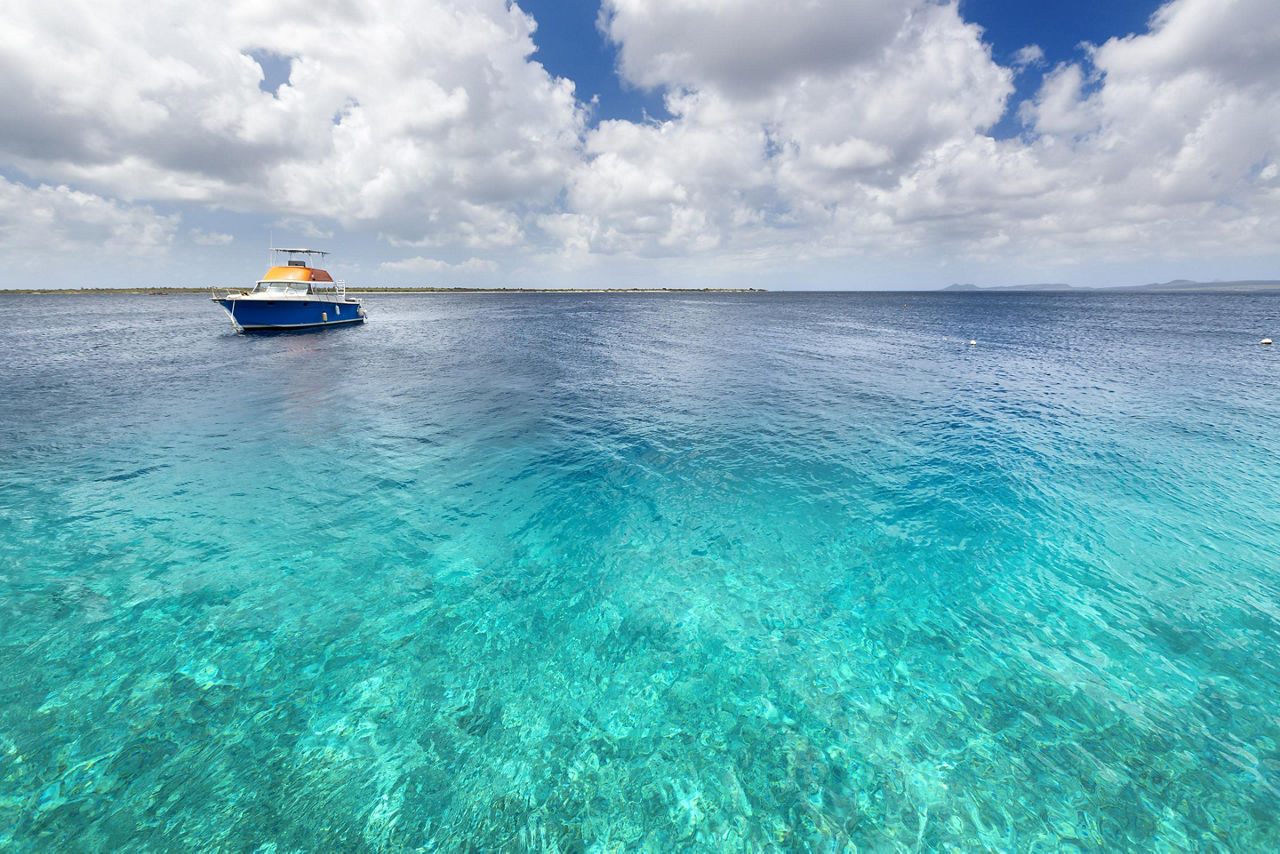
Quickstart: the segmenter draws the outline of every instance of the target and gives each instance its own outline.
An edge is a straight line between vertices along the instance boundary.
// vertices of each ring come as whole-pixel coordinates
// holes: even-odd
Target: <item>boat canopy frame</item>
[[[279,248],[271,247],[269,251],[269,266],[297,266],[312,267],[311,256],[318,256],[321,262],[330,251],[301,248]],[[302,263],[295,263],[294,256],[306,256],[301,259]],[[278,262],[281,257],[285,263]]]

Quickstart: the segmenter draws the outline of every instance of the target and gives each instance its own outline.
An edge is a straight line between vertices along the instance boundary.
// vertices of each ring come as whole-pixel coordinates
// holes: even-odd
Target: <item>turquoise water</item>
[[[0,845],[5,850],[458,850],[1263,851],[1280,849],[1280,351],[1257,343],[1280,332],[1280,298],[1267,296],[835,295],[373,295],[364,328],[237,337],[213,305],[199,297],[6,297],[5,390],[0,419]]]

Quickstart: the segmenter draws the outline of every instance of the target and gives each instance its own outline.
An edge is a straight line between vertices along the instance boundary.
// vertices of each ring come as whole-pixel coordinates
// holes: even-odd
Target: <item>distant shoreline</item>
[[[1206,282],[1186,280],[1177,280],[1169,282],[1134,285],[1087,287],[1075,286],[1063,283],[1052,283],[994,286],[980,286],[972,284],[953,284],[941,289],[941,292],[952,293],[1061,293],[1070,294],[1093,293],[1206,293],[1224,292],[1240,293],[1280,291],[1280,280],[1241,280]]]

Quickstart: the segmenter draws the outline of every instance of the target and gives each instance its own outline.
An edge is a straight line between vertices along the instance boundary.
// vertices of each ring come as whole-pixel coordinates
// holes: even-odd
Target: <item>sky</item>
[[[759,287],[773,289],[932,289],[952,283],[1120,285],[1172,280],[1280,279],[1280,19],[1273,0],[795,0],[332,0],[160,2],[139,16],[134,0],[8,0],[0,40],[0,287],[238,286],[263,274],[270,245],[330,249],[330,270],[353,286],[583,287]]]

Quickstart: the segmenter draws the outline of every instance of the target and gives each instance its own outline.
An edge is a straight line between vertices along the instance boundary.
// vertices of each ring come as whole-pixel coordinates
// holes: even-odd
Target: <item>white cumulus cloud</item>
[[[175,215],[160,215],[146,205],[131,205],[60,185],[28,186],[0,178],[0,249],[9,268],[57,270],[65,266],[80,268],[92,267],[104,258],[139,262],[163,257],[173,242],[180,219]]]
[[[1280,21],[1270,0],[1176,0],[1159,9],[1147,34],[1112,39],[1092,50],[1088,64],[1062,66],[1051,73],[1033,103],[1024,105],[1023,116],[1033,134],[1031,169],[1051,182],[1040,198],[1037,225],[1044,239],[1065,250],[1089,251],[1100,243],[1108,256],[1123,252],[1171,253],[1179,257],[1207,252],[1271,253],[1280,214],[1275,185],[1266,177],[1268,167],[1280,160]]]
[[[0,158],[36,180],[67,184],[121,199],[189,202],[331,222],[411,240],[513,243],[523,238],[511,212],[553,203],[575,161],[584,115],[569,81],[554,78],[530,58],[534,21],[506,0],[368,0],[359,4],[287,2],[264,5],[250,0],[219,4],[161,3],[140,14],[128,0],[72,0],[56,4],[16,0],[7,4],[0,36]],[[274,94],[259,89],[264,71],[252,55],[289,57],[290,77]]]
[[[580,218],[568,233],[573,246],[596,252],[663,255],[719,253],[753,257],[769,246],[783,258],[801,252],[861,251],[861,232],[841,230],[849,211],[864,216],[891,187],[957,141],[971,139],[999,120],[1012,89],[1012,72],[994,63],[977,27],[963,22],[956,6],[925,3],[810,3],[780,14],[759,3],[619,2],[607,3],[609,36],[620,42],[626,74],[638,83],[665,86],[672,120],[658,123],[605,122],[586,136],[586,159],[570,180],[568,203]],[[749,69],[739,67],[730,55],[742,45],[773,44],[764,61]],[[565,235],[565,221],[556,221],[552,230]]]
[[[1014,54],[1013,63],[1015,68],[1022,69],[1033,66],[1044,65],[1045,55],[1043,50],[1038,44],[1029,44],[1020,49]]]
[[[1042,265],[1225,253],[1272,253],[1280,216],[1270,172],[1280,134],[1280,20],[1268,0],[1175,0],[1160,9],[1146,34],[1117,38],[1090,50],[1086,61],[1053,68],[1036,97],[1019,109],[1028,131],[1024,139],[994,140],[987,133],[1008,108],[1015,70],[1044,60],[1035,44],[1018,51],[1012,68],[995,63],[978,27],[964,21],[955,3],[803,4],[780,15],[751,0],[706,3],[693,0],[607,0],[602,25],[619,46],[627,79],[665,92],[671,120],[650,123],[606,122],[587,134],[584,161],[569,181],[568,212],[543,218],[542,229],[562,241],[563,255],[715,256],[730,265],[772,257],[789,266],[808,258],[932,259],[940,264],[1013,262],[1030,271]],[[738,59],[755,53],[765,60],[747,69]]]
[[[711,88],[747,95],[806,76],[833,73],[850,66],[877,61],[882,50],[902,26],[912,8],[921,5],[913,0],[811,0],[793,5],[768,0],[725,0],[719,3],[702,0],[604,0],[600,25],[620,48],[621,72],[632,82],[644,87]]]

